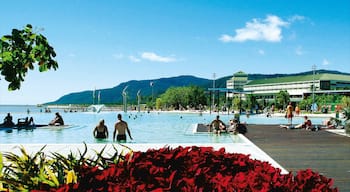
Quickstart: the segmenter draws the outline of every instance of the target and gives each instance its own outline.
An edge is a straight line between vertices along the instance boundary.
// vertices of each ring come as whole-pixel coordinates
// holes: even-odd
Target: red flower
[[[70,191],[152,191],[156,192],[165,191],[252,191],[337,191],[337,188],[332,188],[333,180],[316,173],[309,169],[300,171],[294,177],[292,173],[285,175],[281,175],[281,170],[273,167],[269,163],[251,159],[249,155],[230,153],[226,153],[224,147],[216,151],[211,147],[202,147],[195,146],[191,147],[178,147],[174,149],[166,147],[157,150],[152,148],[146,152],[134,152],[130,161],[123,161],[118,164],[111,164],[106,168],[92,167],[82,166],[79,174],[80,176],[78,184],[63,185],[58,189],[52,189],[51,191],[67,192]],[[127,160],[131,157],[127,155],[125,159]]]

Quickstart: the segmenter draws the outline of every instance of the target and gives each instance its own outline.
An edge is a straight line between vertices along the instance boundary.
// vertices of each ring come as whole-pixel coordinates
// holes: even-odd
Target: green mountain
[[[126,90],[129,102],[135,102],[137,99],[137,92],[140,91],[141,96],[143,99],[152,97],[152,88],[150,85],[153,81],[153,93],[154,97],[163,93],[169,88],[173,87],[195,85],[205,88],[205,89],[213,86],[213,79],[208,79],[200,78],[192,76],[177,76],[179,77],[164,78],[148,80],[142,80],[138,81],[134,80],[122,83],[112,88],[107,89],[95,90],[95,105],[97,102],[98,93],[100,92],[100,103],[106,104],[117,103],[122,103],[122,93],[123,89],[127,86]],[[93,104],[93,90],[88,90],[86,91],[71,93],[63,96],[57,100],[46,104]],[[248,79],[250,80],[271,78],[291,76],[302,75],[306,75],[313,74],[313,71],[309,71],[305,72],[292,74],[248,74]],[[226,87],[226,81],[233,76],[226,76],[215,80],[216,87]],[[320,74],[324,73],[339,74],[350,75],[349,73],[345,73],[337,71],[325,70],[318,70],[314,73]]]
[[[142,80],[138,81],[134,80],[122,83],[113,88],[97,90],[95,92],[95,105],[97,102],[97,98],[100,91],[100,103],[106,104],[115,103],[122,103],[122,93],[123,89],[127,86],[126,92],[127,92],[128,101],[137,101],[137,92],[140,91],[141,97],[152,97],[152,88],[154,97],[165,92],[169,87],[187,86],[192,85],[196,85],[202,87],[206,87],[210,80],[202,78],[191,76],[177,76],[179,77],[164,78],[148,80]],[[57,100],[46,104],[93,104],[93,94],[94,90],[88,90],[86,91],[71,93],[63,96]],[[152,81],[153,87],[150,86]]]

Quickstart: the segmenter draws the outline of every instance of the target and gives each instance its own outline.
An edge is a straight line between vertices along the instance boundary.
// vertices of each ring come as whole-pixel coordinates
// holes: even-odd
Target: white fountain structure
[[[97,100],[98,100],[97,104],[95,104],[95,89],[93,92],[93,104],[88,107],[88,111],[91,111],[97,113],[101,112],[102,108],[106,105],[100,104],[100,101],[101,91],[98,92],[98,96]]]

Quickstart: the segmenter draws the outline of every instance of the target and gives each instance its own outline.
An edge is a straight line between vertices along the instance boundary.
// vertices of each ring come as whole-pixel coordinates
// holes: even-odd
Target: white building
[[[303,99],[304,95],[307,95],[313,92],[318,94],[325,93],[336,93],[335,90],[346,90],[350,90],[350,75],[342,75],[325,73],[323,74],[308,75],[290,76],[284,77],[263,79],[255,80],[251,81],[244,86],[244,91],[247,91],[261,98],[268,99],[274,99],[274,95],[276,95],[280,90],[285,90],[289,93],[291,101],[299,101]],[[344,91],[342,92],[348,92]]]

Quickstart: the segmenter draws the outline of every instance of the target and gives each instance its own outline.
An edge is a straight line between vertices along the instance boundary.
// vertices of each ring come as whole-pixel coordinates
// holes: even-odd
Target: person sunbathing
[[[313,128],[311,120],[307,117],[309,116],[304,116],[304,122],[295,126],[291,125],[280,125],[281,128],[290,129],[302,129],[311,130]]]
[[[331,118],[325,120],[324,122],[323,120],[323,125],[319,128],[322,129],[344,129],[344,126],[342,125],[342,121],[336,118],[332,117],[329,117]]]

